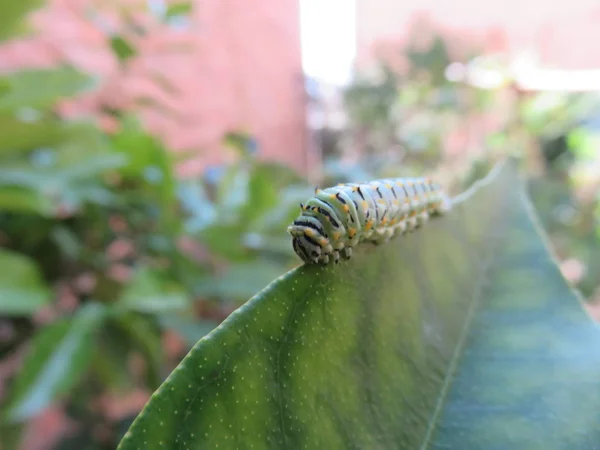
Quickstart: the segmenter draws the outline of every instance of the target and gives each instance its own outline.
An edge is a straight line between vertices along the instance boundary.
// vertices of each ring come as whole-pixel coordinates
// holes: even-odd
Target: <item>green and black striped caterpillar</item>
[[[451,201],[438,184],[427,178],[400,178],[377,180],[365,183],[353,183],[343,184],[322,190],[316,189],[314,197],[304,204],[300,204],[301,214],[287,230],[293,238],[293,249],[303,261],[310,264],[327,264],[331,262],[338,263],[340,258],[349,259],[352,254],[352,248],[363,242],[370,242],[379,245],[386,242],[394,236],[411,231],[421,226],[433,215],[441,215],[451,208]]]

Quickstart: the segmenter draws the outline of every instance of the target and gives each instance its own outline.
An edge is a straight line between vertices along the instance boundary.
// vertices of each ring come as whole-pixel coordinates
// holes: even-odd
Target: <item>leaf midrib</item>
[[[450,361],[438,399],[421,446],[419,450],[428,450],[439,421],[439,417],[441,413],[452,384],[471,326],[472,320],[476,312],[482,301],[485,285],[488,280],[489,271],[494,265],[496,250],[502,241],[506,238],[505,223],[506,214],[499,214],[498,211],[505,211],[507,207],[506,202],[501,200],[501,207],[495,209],[496,214],[489,222],[495,225],[490,230],[487,251],[480,270],[466,317]],[[494,220],[498,217],[502,217],[505,220]],[[455,198],[454,204],[458,203]],[[481,181],[485,184],[485,179]]]

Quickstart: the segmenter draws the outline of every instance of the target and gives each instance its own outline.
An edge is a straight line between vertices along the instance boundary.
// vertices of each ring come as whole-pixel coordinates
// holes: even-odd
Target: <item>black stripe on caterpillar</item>
[[[340,258],[349,259],[352,254],[352,248],[363,242],[370,242],[379,245],[385,243],[393,237],[420,228],[432,215],[441,215],[450,209],[452,203],[439,185],[427,178],[400,178],[376,180],[366,183],[348,183],[321,190],[317,189],[313,198],[301,206],[301,214],[287,230],[291,235],[294,250],[303,261],[310,264],[321,264],[338,263]]]

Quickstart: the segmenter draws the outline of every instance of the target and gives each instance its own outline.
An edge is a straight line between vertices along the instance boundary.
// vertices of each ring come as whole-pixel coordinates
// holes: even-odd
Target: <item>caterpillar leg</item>
[[[339,262],[340,256],[340,252],[336,250],[335,249],[332,253],[332,256],[334,264],[338,264]]]
[[[427,211],[425,211],[417,215],[416,219],[416,227],[419,228],[425,224],[428,220],[429,219],[429,215]]]
[[[352,248],[350,247],[346,247],[340,252],[343,259],[347,260],[351,258],[352,254]]]

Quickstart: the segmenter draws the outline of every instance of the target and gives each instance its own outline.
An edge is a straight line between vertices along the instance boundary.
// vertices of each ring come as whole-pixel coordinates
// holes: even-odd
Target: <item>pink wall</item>
[[[91,113],[97,116],[100,103],[137,111],[149,128],[175,150],[194,151],[194,157],[182,167],[182,174],[192,174],[209,164],[225,161],[234,156],[220,145],[222,134],[238,128],[252,133],[257,137],[261,156],[286,163],[300,170],[305,170],[307,156],[304,86],[301,63],[298,0],[255,0],[197,1],[187,29],[174,29],[161,23],[145,9],[145,0],[122,0],[118,2],[102,2],[91,0],[52,0],[46,8],[34,15],[33,21],[39,31],[37,36],[5,45],[0,50],[0,70],[22,67],[48,66],[60,61],[67,61],[103,79],[105,85],[96,93],[64,104],[61,111],[69,116]],[[117,14],[117,7],[125,10],[148,31],[146,37],[127,35],[140,52],[122,71],[106,44],[106,34],[99,25],[123,31],[122,12]],[[86,13],[91,7],[97,16],[91,20]],[[163,88],[165,81],[174,89]],[[110,126],[109,120],[105,117],[103,124]]]

